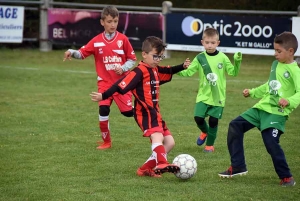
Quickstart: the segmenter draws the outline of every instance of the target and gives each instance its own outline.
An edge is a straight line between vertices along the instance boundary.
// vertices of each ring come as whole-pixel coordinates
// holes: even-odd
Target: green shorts
[[[252,124],[256,126],[260,131],[262,131],[268,128],[275,128],[283,132],[284,132],[285,128],[285,124],[287,120],[288,116],[284,116],[272,114],[266,112],[262,110],[260,110],[256,108],[250,108],[245,112],[240,115],[242,117]]]
[[[218,106],[214,106],[206,104],[202,102],[198,102],[195,107],[194,114],[194,116],[202,117],[204,118],[208,116],[210,116],[214,117],[218,119],[222,119],[223,107]]]

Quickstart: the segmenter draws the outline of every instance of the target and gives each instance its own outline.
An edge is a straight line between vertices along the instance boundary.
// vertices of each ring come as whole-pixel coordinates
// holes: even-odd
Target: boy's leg
[[[113,95],[113,99],[118,107],[121,113],[122,114],[126,117],[132,117],[133,115],[132,98],[132,92],[127,92],[126,94],[122,95],[117,93]]]
[[[109,127],[109,119],[110,107],[106,105],[103,105],[99,106],[99,125],[102,138],[103,142],[99,143],[99,146],[96,148],[100,150],[111,148],[111,139]]]
[[[227,144],[231,159],[231,163],[232,167],[242,168],[246,167],[244,153],[243,138],[244,140],[244,133],[253,128],[254,128],[254,125],[253,125],[246,120],[240,116],[230,122],[228,130],[227,143]]]
[[[286,161],[285,155],[280,145],[279,144],[279,140],[282,133],[283,132],[275,128],[269,128],[267,129],[266,129],[261,132],[263,140],[264,143],[267,151],[270,155],[272,159],[275,170],[280,179],[288,178],[292,177],[290,170]]]
[[[205,152],[212,152],[214,151],[214,147],[213,146],[217,136],[218,124],[218,119],[214,117],[210,116],[209,121],[209,125],[207,134],[207,138],[206,145],[204,151]]]
[[[247,172],[245,160],[243,143],[244,133],[254,127],[254,125],[250,123],[246,120],[240,116],[239,115],[236,119],[232,120],[229,124],[227,139],[227,144],[230,155],[231,161],[231,167],[227,170],[218,174],[221,177],[233,177],[231,176],[246,174]]]
[[[161,174],[167,172],[169,172],[174,173],[179,171],[180,169],[177,165],[171,164],[168,163],[167,158],[167,154],[164,147],[163,143],[164,139],[163,132],[164,134],[163,128],[151,128],[153,129],[148,129],[144,136],[150,136],[152,144],[152,150],[156,156],[156,160],[157,164],[155,168],[154,167],[154,172],[157,174]],[[155,131],[155,130],[159,130],[160,131]]]
[[[208,107],[208,105],[202,102],[197,102],[199,103],[196,103],[194,111],[194,119],[198,128],[199,128],[201,132],[199,137],[197,139],[197,145],[201,146],[206,140],[208,130],[208,126],[205,120],[206,114]]]

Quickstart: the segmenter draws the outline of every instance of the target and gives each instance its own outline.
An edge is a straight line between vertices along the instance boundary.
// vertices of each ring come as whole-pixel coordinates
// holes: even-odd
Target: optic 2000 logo
[[[200,19],[195,18],[191,16],[188,16],[183,19],[181,26],[182,30],[185,35],[190,37],[194,35],[198,35],[203,32],[206,28],[211,27],[212,27],[218,30],[220,35],[231,36],[233,33],[233,36],[240,37],[250,37],[252,36],[257,38],[262,36],[266,38],[270,38],[271,37],[273,32],[272,27],[271,27],[267,25],[263,27],[259,25],[257,25],[251,26],[247,24],[243,25],[240,21],[236,21],[232,24],[225,24],[223,20],[221,18],[219,22],[215,20],[212,24],[204,22]]]

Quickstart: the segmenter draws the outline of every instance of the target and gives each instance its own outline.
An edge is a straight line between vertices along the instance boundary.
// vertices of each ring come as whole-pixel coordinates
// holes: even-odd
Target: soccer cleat
[[[197,145],[200,146],[206,141],[207,135],[206,133],[202,132],[201,133],[197,140]]]
[[[143,170],[139,168],[138,168],[136,173],[137,175],[142,177],[143,176],[147,176],[152,177],[159,178],[163,177],[161,175],[157,174],[151,169],[147,169]]]
[[[112,144],[111,142],[97,142],[99,146],[97,148],[98,150],[102,150],[111,148]]]
[[[157,165],[154,169],[155,174],[162,174],[167,172],[172,173],[176,173],[180,171],[180,167],[174,164],[170,164],[166,163],[165,164],[161,164]]]
[[[293,177],[288,177],[290,178],[285,178],[281,179],[280,184],[282,187],[295,186],[296,183]]]
[[[210,152],[214,152],[214,147],[212,146],[205,146],[204,151],[204,152],[208,152],[206,153]]]
[[[246,168],[233,168],[231,165],[228,170],[225,171],[218,174],[221,178],[230,178],[237,175],[246,175],[248,172]]]

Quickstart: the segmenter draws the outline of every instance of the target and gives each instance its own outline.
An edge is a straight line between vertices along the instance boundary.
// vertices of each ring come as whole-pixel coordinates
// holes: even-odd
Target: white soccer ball
[[[180,172],[176,173],[175,174],[176,177],[182,179],[188,179],[192,177],[193,177],[197,170],[197,163],[195,159],[195,158],[188,154],[181,154],[177,156],[176,156],[173,161],[173,164],[178,165],[180,168]]]

